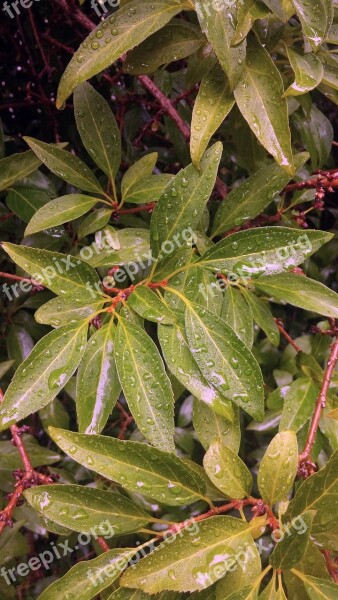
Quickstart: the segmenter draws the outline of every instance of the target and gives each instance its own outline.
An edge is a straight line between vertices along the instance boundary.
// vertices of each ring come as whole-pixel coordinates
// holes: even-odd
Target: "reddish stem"
[[[283,326],[283,322],[279,319],[275,318],[275,322],[279,330],[285,338],[292,346],[296,351],[298,353],[302,351],[301,349],[286,331]]]

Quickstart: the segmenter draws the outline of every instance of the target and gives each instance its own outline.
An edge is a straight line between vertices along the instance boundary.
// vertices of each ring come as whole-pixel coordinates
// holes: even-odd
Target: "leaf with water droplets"
[[[43,591],[36,600],[90,600],[102,591],[109,587],[121,574],[124,568],[126,568],[131,557],[136,553],[137,549],[123,549],[110,550],[89,561],[85,560],[78,563],[74,566],[62,577],[56,580]]]
[[[79,240],[83,239],[84,237],[101,229],[108,223],[112,215],[113,210],[109,208],[99,208],[88,215],[81,223],[78,229],[77,235]]]
[[[263,167],[241,183],[231,191],[223,202],[221,202],[215,215],[212,230],[212,237],[216,237],[222,233],[227,231],[234,227],[240,226],[248,220],[252,219],[261,214],[264,209],[277,199],[278,195],[290,180],[290,176],[284,169],[276,163]],[[296,170],[302,167],[309,157],[308,153],[303,152],[294,156],[294,161]]]
[[[312,171],[325,165],[329,157],[334,139],[334,133],[332,125],[329,119],[325,116],[326,115],[313,104],[305,120],[304,115],[298,112],[292,114],[292,120],[295,127],[300,133],[303,144],[310,154]]]
[[[186,338],[184,328],[184,323],[178,322],[171,327],[163,325],[158,327],[158,334],[164,358],[168,367],[173,374],[181,383],[187,389],[200,401],[209,406],[212,410],[226,418],[231,422],[233,418],[233,410],[230,401],[220,394],[217,389],[208,383],[202,374],[190,351]]]
[[[332,239],[332,234],[322,231],[308,230],[305,234],[298,229],[271,226],[263,228],[255,228],[235,233],[221,240],[213,246],[198,260],[196,264],[209,268],[245,278],[261,275],[269,275],[269,277],[264,277],[264,281],[269,280],[273,273],[289,270],[301,264],[324,244]],[[275,276],[283,278],[288,275],[283,274]]]
[[[222,153],[222,144],[218,142],[204,154],[201,163],[201,168],[199,172],[192,164],[181,170],[168,185],[158,202],[152,215],[151,226],[151,248],[156,257],[160,252],[163,243],[164,254],[167,250],[167,244],[173,240],[182,247],[187,246],[190,238],[185,233],[192,234],[192,229],[196,228],[202,217],[207,202],[212,192],[215,182],[218,168]]]
[[[241,76],[244,67],[246,51],[246,40],[241,41],[235,48],[230,45],[235,32],[235,20],[233,4],[225,3],[207,3],[203,0],[195,0],[195,6],[201,27],[210,42],[217,57],[221,65],[229,80],[231,90],[235,87]]]
[[[145,593],[141,590],[137,589],[133,590],[125,588],[119,588],[113,592],[106,600],[178,600],[183,600],[183,596],[174,592],[164,592],[160,594],[156,595],[155,599],[154,597]],[[200,600],[214,600],[214,598],[208,598],[201,597]]]
[[[49,519],[74,531],[88,533],[95,531],[95,535],[110,539],[115,535],[117,536],[136,531],[145,526],[153,519],[128,498],[120,494],[78,485],[63,485],[59,484],[44,486],[34,487],[25,491],[24,495],[33,508]]]
[[[53,399],[66,384],[77,368],[83,356],[87,337],[88,324],[86,321],[72,326],[66,326],[52,331],[40,340],[29,355],[17,370],[6,392],[0,408],[0,430],[6,429],[11,425],[21,420],[45,406]]]
[[[104,194],[103,189],[93,173],[90,170],[78,157],[52,144],[45,143],[30,137],[23,138],[41,161],[55,174],[62,179],[82,190],[93,193]]]
[[[263,379],[259,365],[250,351],[229,326],[219,317],[198,305],[187,302],[185,324],[187,337],[190,350],[206,380],[223,395],[242,408],[249,414],[259,421],[263,419],[264,409]]]
[[[121,159],[121,140],[119,128],[112,112],[107,102],[89,83],[85,82],[76,88],[74,92],[74,100],[75,116],[78,130],[84,146],[93,160],[108,177],[110,181],[113,181],[120,165]]]
[[[241,440],[241,434],[239,408],[236,406],[233,407],[233,417],[232,422],[217,414],[204,403],[200,403],[198,400],[194,399],[193,410],[193,424],[199,439],[206,451],[217,437],[225,445],[230,448],[238,454]]]
[[[299,523],[296,519],[290,523],[287,524],[287,530],[286,532],[282,525],[278,533],[277,543],[269,559],[270,563],[274,569],[279,569],[283,570],[292,568],[302,559],[306,552],[310,538],[312,524],[316,511],[307,511],[302,516],[302,521]]]
[[[171,174],[159,174],[157,175],[151,175],[141,180],[134,185],[130,187],[128,191],[124,197],[124,201],[129,203],[138,204],[153,202],[157,202],[173,177]]]
[[[59,429],[49,428],[50,435],[65,453],[82,465],[98,473],[107,479],[115,481],[127,489],[145,495],[170,506],[177,506],[190,504],[204,497],[205,491],[205,482],[181,460],[173,454],[163,451],[140,442],[124,441],[106,436],[79,434]]]
[[[154,342],[142,328],[120,317],[118,323],[115,339],[115,357],[118,374],[128,405],[141,432],[156,447],[172,453],[175,449],[173,440],[174,426],[174,400],[170,381],[165,372],[163,361]]]
[[[156,164],[158,156],[158,152],[153,152],[145,155],[135,162],[125,173],[122,178],[121,185],[121,190],[123,202],[128,195],[129,195],[131,190],[134,186],[138,184],[145,178],[151,176]]]
[[[274,298],[315,313],[334,318],[338,318],[338,294],[319,282],[306,277],[291,273],[283,273],[276,275],[272,275],[268,277],[259,277],[255,283],[256,287],[271,297]]]
[[[85,262],[72,256],[41,249],[16,245],[7,242],[2,244],[2,248],[7,252],[14,262],[31,275],[34,280],[48,288],[55,293],[65,297],[79,298],[82,302],[85,298],[93,300],[101,296],[100,291],[100,280],[97,274],[93,268]]]
[[[263,500],[271,506],[284,498],[291,489],[297,473],[298,463],[298,447],[296,434],[291,430],[278,433],[272,440],[267,449],[259,466],[258,475],[258,487]]]
[[[224,298],[222,306],[221,317],[235,332],[248,348],[252,348],[254,334],[252,313],[248,304],[245,300],[241,292],[234,287],[235,286],[228,285],[224,291]]]
[[[304,54],[297,48],[286,47],[288,58],[295,74],[295,80],[284,93],[284,96],[296,96],[304,94],[310,91],[318,86],[322,79],[324,70],[321,62],[315,54],[310,52]]]
[[[306,511],[313,510],[317,511],[313,523],[312,531],[314,534],[333,529],[337,524],[338,488],[338,450],[331,457],[324,467],[307,479],[299,486],[284,518],[284,522],[289,521]]]
[[[332,0],[317,0],[313,1],[303,0],[291,0],[292,3],[301,23],[304,35],[306,36],[315,51],[325,40],[333,21],[333,4]]]
[[[219,489],[230,498],[235,499],[242,499],[250,495],[252,484],[252,476],[249,470],[245,464],[240,458],[237,453],[226,446],[220,441],[215,441],[209,448],[204,457],[203,464],[206,472],[208,476],[214,484]]]
[[[230,89],[228,80],[223,70],[217,62],[208,74],[206,73],[202,80],[196,100],[194,105],[192,119],[190,149],[192,161],[196,168],[199,168],[201,158],[207,147],[212,136],[217,130],[224,120],[234,105],[235,101]]]
[[[25,152],[16,154],[6,158],[2,158],[0,161],[0,191],[9,188],[12,184],[33,172],[40,166],[41,162],[32,150],[30,150]]]
[[[121,392],[121,387],[118,379],[114,355],[114,347],[115,327],[113,319],[109,323],[96,331],[87,344],[83,359],[78,370],[76,392],[76,407],[79,426],[79,431],[89,434],[101,433]]]
[[[243,289],[242,292],[251,310],[253,318],[257,324],[265,333],[270,341],[274,346],[278,347],[280,339],[280,335],[279,330],[275,322],[268,302],[265,301],[249,291]]]
[[[260,142],[273,157],[279,165],[283,167],[291,175],[295,174],[291,146],[291,136],[289,127],[287,101],[281,97],[284,91],[282,78],[271,57],[262,45],[254,37],[248,40],[247,56],[243,73],[240,81],[233,92],[239,109]]]
[[[267,7],[275,14],[279,17],[280,20],[286,23],[292,15],[294,10],[291,4],[290,5],[290,0],[262,0]]]
[[[166,302],[147,286],[137,286],[128,299],[128,305],[138,314],[145,319],[151,321],[165,325],[172,324],[176,321],[176,316],[169,307]]]
[[[68,194],[70,195],[63,196],[51,201],[39,208],[30,221],[25,230],[25,236],[74,220],[79,217],[88,212],[101,199],[79,194]]]
[[[237,14],[237,20],[236,31],[231,41],[232,46],[241,42],[247,35],[251,29],[254,23],[258,19],[263,19],[269,15],[269,11],[265,5],[261,2],[256,0],[242,0],[238,3]]]
[[[132,0],[98,25],[96,29],[82,43],[67,67],[60,81],[56,103],[57,107],[61,108],[74,89],[81,83],[89,79],[102,71],[116,61],[119,57],[167,24],[172,18],[186,7],[186,3],[178,0],[142,0]]]
[[[88,257],[87,262],[94,267],[111,267],[111,265],[122,265],[130,263],[140,263],[144,268],[152,264],[152,259],[150,251],[149,236],[149,230],[138,228],[126,228],[115,233],[114,238],[116,243],[114,248],[108,243],[109,233],[109,229],[105,228],[100,233],[102,245],[96,242],[91,246],[89,246],[92,250]],[[134,270],[131,273],[132,277],[135,273]]]
[[[26,223],[28,223],[37,211],[43,206],[50,201],[51,195],[49,192],[42,190],[23,187],[22,188],[18,186],[17,188],[12,188],[6,196],[6,202],[8,209],[16,214],[20,219]]]
[[[208,519],[202,524],[193,523],[186,526],[180,534],[169,545],[165,543],[159,546],[160,550],[143,559],[135,566],[126,571],[121,580],[121,585],[130,588],[140,588],[151,595],[163,590],[169,590],[185,592],[201,591],[208,587],[226,574],[230,560],[234,561],[240,549],[250,551],[254,543],[251,535],[252,525],[234,517],[224,516],[216,516]]]
[[[240,553],[240,560],[237,565],[233,565],[229,568],[224,577],[221,578],[216,585],[216,589],[215,600],[227,600],[230,595],[238,592],[240,594],[243,589],[253,582],[259,581],[262,569],[260,554],[256,544],[252,544],[248,547],[246,547],[245,551]],[[258,586],[257,584],[257,591],[251,596],[251,600],[256,600],[257,596]]]
[[[198,28],[190,22],[179,19],[173,19],[170,23],[154,34],[137,47],[129,52],[123,66],[123,71],[133,75],[154,73],[161,65],[170,63],[181,59],[187,57],[198,50],[204,41]]]
[[[85,320],[103,307],[103,298],[93,301],[89,300],[80,302],[80,299],[75,296],[70,296],[66,298],[60,297],[52,298],[51,300],[44,304],[35,312],[34,317],[37,323],[49,325],[55,328],[69,324],[73,325],[77,321]]]
[[[283,397],[283,409],[280,424],[280,431],[287,429],[292,430],[296,432],[304,426],[310,418],[313,413],[319,390],[314,383],[313,380],[307,377],[300,377],[294,381],[293,380],[289,386],[282,386],[281,393]]]

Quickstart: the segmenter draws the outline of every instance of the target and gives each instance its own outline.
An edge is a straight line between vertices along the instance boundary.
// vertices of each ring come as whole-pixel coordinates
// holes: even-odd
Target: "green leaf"
[[[155,257],[160,253],[162,245],[172,241],[178,239],[181,245],[187,245],[187,240],[181,235],[187,230],[196,228],[200,221],[205,207],[213,189],[222,152],[222,144],[218,142],[203,155],[200,172],[192,165],[182,169],[168,185],[158,202],[152,215],[151,226],[151,246]]]
[[[56,580],[39,595],[38,600],[69,600],[71,594],[75,598],[81,598],[81,600],[90,600],[95,597],[103,590],[107,588],[118,578],[130,559],[136,551],[136,549],[113,549],[89,561],[84,560],[74,566],[62,577]]]
[[[235,32],[234,23],[234,11],[230,8],[234,5],[219,4],[210,3],[206,4],[203,0],[195,0],[195,6],[200,24],[203,31],[207,37],[221,65],[229,80],[231,90],[235,87],[241,77],[244,65],[246,53],[246,41],[244,40],[234,48],[230,45]]]
[[[83,83],[74,90],[74,100],[75,116],[78,130],[83,144],[86,149],[93,160],[107,176],[110,181],[114,181],[115,176],[119,168],[121,160],[121,141],[119,128],[114,116],[106,100],[88,83]]]
[[[124,197],[124,201],[129,203],[140,204],[158,201],[164,191],[172,180],[174,176],[167,174],[161,174],[157,175],[151,175],[148,177],[143,179],[131,187]]]
[[[189,347],[202,373],[208,382],[216,388],[221,394],[230,399],[257,420],[262,420],[264,412],[263,385],[262,375],[258,364],[250,351],[237,336],[233,330],[220,318],[196,304],[188,303],[186,310],[186,330]]]
[[[126,588],[119,588],[111,594],[106,600],[182,600],[182,596],[173,592],[164,592],[155,596],[155,598],[145,593],[141,590],[130,590]],[[199,600],[205,600],[202,598]],[[214,600],[210,598],[209,600]]]
[[[269,11],[262,2],[255,0],[242,0],[238,3],[237,14],[237,25],[235,34],[231,42],[233,46],[241,42],[247,35],[251,29],[254,23],[258,19],[263,19],[269,15]]]
[[[137,286],[128,299],[128,303],[135,312],[145,319],[151,321],[165,325],[172,324],[176,321],[176,317],[169,307],[166,302],[147,286]]]
[[[74,531],[94,534],[109,539],[116,535],[121,535],[138,530],[148,524],[151,519],[143,510],[126,497],[118,494],[79,485],[60,485],[37,486],[25,491],[24,495],[33,508],[49,519]]]
[[[30,415],[49,403],[65,385],[77,368],[82,358],[85,348],[87,335],[88,323],[84,322],[71,326],[66,326],[51,332],[39,341],[27,358],[18,368],[9,387],[6,392],[0,408],[0,426],[2,430]]]
[[[292,572],[298,577],[299,577],[304,584],[307,593],[308,593],[310,600],[336,600],[337,596],[337,584],[332,581],[328,581],[307,575],[293,568]]]
[[[295,73],[295,80],[284,93],[284,96],[296,96],[304,94],[310,91],[318,86],[322,79],[324,70],[321,62],[316,55],[310,52],[304,54],[297,48],[286,47],[288,58],[291,66]]]
[[[76,402],[79,431],[89,434],[101,433],[115,404],[121,392],[121,387],[118,379],[114,355],[114,348],[115,326],[112,318],[109,323],[96,331],[87,344],[83,359],[79,367],[76,391]]]
[[[96,242],[90,246],[93,250],[88,257],[87,262],[94,267],[110,267],[113,265],[122,265],[130,263],[134,263],[143,262],[147,267],[150,263],[151,259],[149,240],[149,230],[145,229],[131,228],[126,228],[117,232],[117,239],[120,249],[112,248],[107,242],[107,229],[102,229],[102,237],[104,241],[101,249]]]
[[[274,13],[278,16],[281,21],[286,22],[291,17],[293,13],[293,9],[290,4],[289,0],[262,0],[267,7]],[[290,9],[291,6],[291,11]]]
[[[271,165],[265,166],[260,169],[250,177],[242,182],[239,186],[234,188],[227,196],[225,200],[221,202],[215,215],[212,231],[212,236],[215,237],[233,228],[241,225],[247,220],[252,219],[261,214],[266,207],[278,198],[278,194],[282,191],[290,179],[290,175],[281,167],[275,163]],[[308,160],[309,156],[307,153],[301,153],[294,156],[295,169],[298,170]]]
[[[239,592],[245,587],[258,579],[262,570],[260,555],[256,544],[251,544],[241,555],[240,561],[237,568],[234,568],[235,564],[229,569],[225,576],[220,579],[216,586],[216,596],[215,600],[226,600],[232,593]]]
[[[338,318],[338,294],[317,281],[292,273],[285,273],[281,274],[266,277],[261,277],[255,281],[256,287],[267,294],[271,297],[284,301],[298,307],[326,316],[334,318]]]
[[[239,413],[238,407],[234,407],[232,422],[217,414],[205,404],[194,400],[193,411],[193,423],[195,430],[202,445],[207,450],[215,439],[219,439],[220,442],[230,448],[238,454],[241,439],[241,435]]]
[[[6,198],[6,203],[9,209],[17,215],[22,220],[27,223],[28,223],[36,212],[38,210],[43,206],[50,201],[50,195],[45,191],[32,189],[21,188],[17,189],[11,189]]]
[[[84,466],[132,491],[146,495],[170,506],[177,506],[190,504],[200,499],[205,492],[205,482],[183,462],[174,455],[139,442],[123,441],[109,437],[95,435],[77,434],[59,429],[49,428],[50,435],[66,454]]]
[[[79,227],[77,234],[79,240],[83,239],[86,236],[99,230],[105,226],[109,221],[114,210],[107,208],[101,208],[89,214],[82,222]]]
[[[8,188],[14,183],[33,172],[40,166],[41,162],[37,156],[30,150],[25,152],[13,155],[9,157],[0,160],[0,191]]]
[[[249,550],[253,542],[250,534],[252,526],[238,519],[226,516],[210,517],[206,522],[200,525],[195,523],[184,528],[181,536],[176,538],[170,545],[164,543],[158,551],[143,559],[133,568],[126,571],[121,580],[121,585],[130,588],[139,588],[148,593],[153,594],[163,590],[190,592],[202,590],[224,576],[230,561],[236,564],[236,557],[240,545]]]
[[[306,123],[303,114],[296,113],[292,115],[292,119],[296,127],[300,132],[303,144],[310,154],[311,160],[311,165],[313,170],[325,165],[331,151],[334,135],[333,128],[329,120],[316,106],[312,106],[309,114],[306,118]]]
[[[269,561],[273,568],[283,570],[292,568],[301,560],[306,552],[310,538],[312,523],[315,513],[315,511],[308,511],[302,515],[302,528],[298,528],[297,517],[295,523],[291,522],[286,531],[282,526],[278,534],[281,537],[277,541],[275,548],[271,555]]]
[[[261,594],[259,595],[258,600],[281,600],[283,599],[278,599],[276,589],[276,575],[274,574],[270,581]]]
[[[4,158],[5,156],[5,141],[3,132],[3,128],[1,118],[0,120],[0,159]]]
[[[280,425],[280,432],[287,429],[297,432],[305,425],[313,413],[316,401],[319,391],[311,379],[307,377],[302,377],[292,382],[286,389],[282,387],[284,403]]]
[[[284,431],[279,433],[273,438],[268,447],[260,464],[258,472],[258,488],[263,499],[271,506],[284,498],[291,488],[297,473],[298,463],[298,447],[296,435],[293,431]]]
[[[26,236],[73,220],[83,215],[96,205],[99,200],[100,199],[80,194],[72,194],[63,196],[51,201],[39,208],[30,221],[25,231]]]
[[[230,498],[235,499],[242,499],[250,495],[252,484],[252,477],[250,472],[246,465],[235,452],[217,440],[209,448],[203,459],[203,465],[208,476],[214,484],[219,489]]]
[[[331,0],[318,0],[310,3],[305,0],[291,0],[295,10],[300,20],[304,34],[308,39],[313,49],[316,50],[324,41],[332,24],[333,18],[333,4]]]
[[[328,64],[324,64],[326,65],[323,65],[324,71],[322,81],[322,83],[327,85],[331,87],[336,90],[338,89],[338,70],[336,66]]]
[[[26,328],[18,325],[13,324],[8,328],[7,335],[7,341],[8,355],[10,359],[14,360],[15,367],[18,367],[22,362],[30,353],[34,346],[34,342],[31,336],[28,332]]]
[[[36,321],[41,324],[51,325],[53,327],[59,327],[69,324],[73,324],[77,321],[83,320],[89,317],[102,308],[103,304],[103,298],[96,300],[89,300],[80,302],[79,298],[70,296],[66,298],[56,297],[44,304],[36,311],[34,316]]]
[[[0,379],[3,379],[6,374],[11,368],[14,365],[15,361],[13,360],[7,360],[9,361],[0,362]]]
[[[317,512],[314,518],[312,530],[313,534],[322,532],[333,528],[337,523],[337,511],[335,511],[338,501],[338,451],[336,451],[323,468],[303,482],[298,488],[296,493],[288,508],[288,510],[284,518],[285,521],[290,520],[307,511],[315,510]]]
[[[115,357],[118,374],[126,400],[140,430],[149,441],[156,447],[172,453],[175,449],[173,441],[174,425],[174,400],[170,381],[165,372],[164,365],[155,343],[142,328],[121,317],[120,316],[115,337]]]
[[[248,348],[251,348],[253,343],[253,320],[251,311],[241,292],[229,284],[224,291],[224,298],[222,306],[221,317],[235,332]]]
[[[93,173],[90,170],[78,157],[52,144],[48,144],[29,137],[23,138],[41,161],[55,174],[62,179],[82,190],[93,193],[104,194],[103,189]]]
[[[178,322],[171,326],[159,325],[158,334],[164,358],[169,369],[182,385],[187,389],[199,400],[207,405],[218,414],[232,421],[233,415],[233,410],[230,402],[211,385],[205,379],[198,367],[190,351],[186,337],[184,327],[184,323]]]
[[[310,539],[307,550],[301,561],[296,565],[296,569],[304,574],[330,581],[332,580],[327,570],[325,560],[318,546]],[[309,600],[303,581],[296,576],[293,569],[291,570],[284,571],[283,575],[283,579],[286,585],[289,599],[302,600]]]
[[[95,299],[101,295],[99,291],[101,286],[99,277],[93,268],[85,262],[72,256],[40,249],[15,245],[7,242],[2,244],[2,248],[7,252],[14,262],[31,275],[34,279],[48,288],[52,291],[64,297],[75,297],[81,299],[82,301],[86,298]]]
[[[323,245],[332,239],[332,234],[321,231],[309,230],[305,233],[301,233],[300,230],[282,227],[255,228],[235,233],[221,240],[207,251],[196,263],[207,268],[231,273],[231,276],[238,274],[245,278],[264,274],[270,277],[259,278],[270,281],[273,273],[291,269],[303,262]],[[275,279],[279,278],[290,277],[290,274],[274,275]]]
[[[22,438],[24,444],[32,465],[34,467],[38,467],[44,465],[51,465],[60,461],[61,457],[57,452],[50,450],[39,445],[35,438],[29,435],[25,434]],[[22,468],[22,461],[17,448],[8,440],[0,442],[0,450],[2,459],[0,468],[1,470],[1,476],[3,476],[3,471],[13,471]]]
[[[232,108],[235,102],[229,86],[228,80],[223,70],[217,62],[208,74],[207,72],[202,80],[197,97],[194,104],[191,127],[191,132],[190,149],[192,161],[195,167],[199,168],[200,162],[212,136],[217,130],[224,120]]]
[[[198,28],[189,22],[178,19],[174,19],[159,31],[152,35],[139,46],[129,52],[123,66],[123,71],[134,75],[141,74],[150,74],[155,72],[161,65],[170,63],[186,57],[195,52],[200,48],[204,41],[199,32]]]
[[[280,166],[284,167],[290,175],[294,175],[294,169],[291,145],[291,139],[288,121],[288,112],[286,100],[281,97],[284,92],[282,78],[271,57],[261,44],[253,38],[248,39],[247,56],[242,77],[234,91],[235,98],[239,109],[260,142],[273,157]]]
[[[253,319],[258,325],[265,333],[272,344],[278,347],[280,339],[280,334],[277,326],[274,320],[269,304],[254,294],[244,289],[243,288],[242,292],[252,312]]]
[[[150,4],[145,0],[133,0],[102,22],[97,27],[80,46],[65,71],[60,81],[56,105],[60,109],[74,89],[81,83],[89,79],[102,71],[113,63],[122,55],[168,23],[174,16],[182,11],[185,3],[178,0],[155,0]]]
[[[126,172],[123,176],[121,184],[121,190],[123,202],[130,193],[130,190],[136,185],[140,183],[144,178],[148,178],[152,173],[155,167],[157,161],[158,155],[157,151],[147,154],[135,162]]]

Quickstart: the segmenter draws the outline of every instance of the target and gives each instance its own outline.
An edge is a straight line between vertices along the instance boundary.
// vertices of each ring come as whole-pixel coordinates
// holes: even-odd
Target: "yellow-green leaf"
[[[242,499],[250,495],[252,484],[252,476],[249,470],[245,464],[235,452],[219,441],[215,441],[209,448],[203,459],[203,465],[208,476],[214,484],[219,489],[230,498],[235,499]]]
[[[258,486],[261,496],[270,506],[283,499],[290,490],[292,486],[297,473],[298,463],[298,447],[296,434],[292,431],[284,431],[279,433],[273,438],[268,447],[260,464],[258,474]]]

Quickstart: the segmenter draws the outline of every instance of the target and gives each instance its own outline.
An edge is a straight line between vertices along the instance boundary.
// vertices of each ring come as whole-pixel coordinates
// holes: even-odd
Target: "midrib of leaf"
[[[24,394],[20,398],[21,403],[45,376],[47,371],[50,370],[54,363],[65,353],[68,348],[73,342],[75,338],[79,335],[83,327],[88,327],[88,322],[86,321],[83,325],[75,329],[75,333],[59,354],[50,362],[48,364],[46,368],[39,377],[39,378],[35,380],[33,385],[28,388]],[[37,357],[45,353],[45,348],[41,348],[39,355]]]
[[[110,510],[108,506],[99,508],[93,507],[93,505],[88,506],[88,502],[84,500],[82,502],[80,498],[77,502],[73,501],[69,498],[67,500],[67,506],[78,507],[84,506],[88,510],[91,512],[108,514],[111,516],[121,517],[126,516],[129,520],[133,519],[138,521],[143,517],[149,516],[145,513],[138,515],[126,512],[114,512],[115,508]],[[149,521],[153,521],[151,517],[149,517]],[[57,502],[61,502],[60,500],[56,500]]]
[[[20,196],[23,201],[27,204],[35,211],[36,211],[36,207],[32,204],[29,201],[26,196],[25,196],[18,190],[13,188],[9,188],[5,191],[9,192],[13,192]]]
[[[297,409],[293,417],[288,426],[289,430],[291,428],[302,409],[304,400],[307,397],[309,389],[313,384],[313,382],[310,378],[306,386],[306,390],[303,391],[302,398],[300,402],[297,398]],[[311,417],[309,416],[307,420]]]

